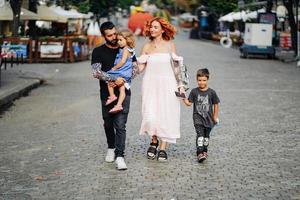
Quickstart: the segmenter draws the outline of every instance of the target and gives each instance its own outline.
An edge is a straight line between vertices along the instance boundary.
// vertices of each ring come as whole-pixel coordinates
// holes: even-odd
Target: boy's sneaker
[[[112,149],[108,148],[107,153],[105,159],[106,162],[113,162],[115,159],[115,149]]]
[[[206,158],[204,153],[199,153],[197,157],[199,163],[202,163]]]
[[[115,162],[116,164],[117,169],[120,170],[127,170],[127,167],[125,162],[124,157],[117,157]]]

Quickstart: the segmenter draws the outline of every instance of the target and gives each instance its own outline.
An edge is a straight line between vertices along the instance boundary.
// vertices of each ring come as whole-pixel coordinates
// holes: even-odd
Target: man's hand
[[[108,85],[109,87],[113,87],[113,88],[117,86],[115,83],[116,82],[110,81],[109,80]]]
[[[99,79],[99,74],[100,76],[99,72],[94,72],[93,75],[93,77]]]
[[[123,85],[125,83],[125,79],[120,77],[119,78],[118,77],[114,83],[117,85],[115,86],[119,86],[118,87]]]

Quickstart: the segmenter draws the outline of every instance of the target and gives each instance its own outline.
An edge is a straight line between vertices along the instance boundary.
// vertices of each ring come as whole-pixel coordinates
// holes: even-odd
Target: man
[[[110,70],[114,66],[114,62],[119,49],[116,36],[116,28],[112,22],[104,22],[100,28],[101,33],[104,38],[106,43],[94,49],[92,55],[92,65],[101,65],[101,72],[93,76],[99,79],[100,91],[100,96],[102,104],[102,115],[104,122],[104,128],[107,140],[108,147],[107,154],[105,158],[105,162],[113,162],[115,159],[117,169],[122,170],[126,170],[127,168],[124,158],[125,143],[126,135],[126,127],[127,119],[129,111],[130,103],[131,91],[126,89],[126,96],[122,106],[123,106],[123,110],[115,114],[110,114],[108,111],[116,104],[114,103],[107,106],[105,104],[106,99],[109,95],[107,85],[107,83],[113,86],[121,86],[125,81],[122,77],[112,80],[107,76],[106,72]],[[118,96],[118,90],[115,90],[116,95]]]

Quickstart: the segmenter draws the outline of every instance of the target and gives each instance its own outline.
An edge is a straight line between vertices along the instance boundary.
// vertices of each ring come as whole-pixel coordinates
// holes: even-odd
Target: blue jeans
[[[111,105],[105,106],[106,101],[102,101],[102,115],[104,122],[104,127],[107,140],[108,148],[115,148],[115,153],[116,157],[124,157],[125,146],[126,134],[126,125],[129,111],[130,103],[130,96],[126,95],[125,99],[122,105],[123,106],[123,110],[122,111],[115,114],[112,114],[108,112],[116,103],[116,102]]]

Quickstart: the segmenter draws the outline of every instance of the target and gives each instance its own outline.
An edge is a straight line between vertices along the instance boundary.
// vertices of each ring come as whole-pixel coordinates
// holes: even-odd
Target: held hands
[[[183,98],[181,99],[186,99],[186,96],[185,91],[183,87],[179,87],[178,90],[179,91],[175,91],[175,95],[178,97]]]
[[[182,93],[185,94],[185,90],[182,86],[178,88],[179,91],[182,95]]]

